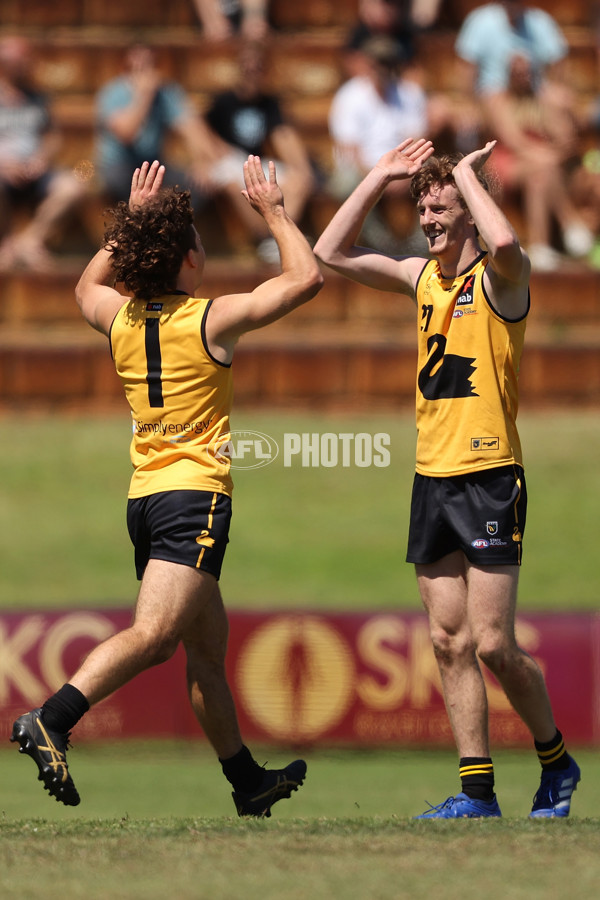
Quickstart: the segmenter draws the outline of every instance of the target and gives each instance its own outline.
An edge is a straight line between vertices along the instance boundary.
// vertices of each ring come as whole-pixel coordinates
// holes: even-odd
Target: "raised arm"
[[[356,281],[377,289],[412,293],[415,282],[422,267],[422,260],[412,257],[403,260],[387,256],[374,250],[358,246],[356,242],[366,217],[378,201],[386,188],[393,180],[410,179],[433,153],[433,143],[424,139],[416,140],[409,138],[383,156],[338,210],[316,244],[314,250],[318,258],[326,265]]]
[[[270,162],[268,178],[264,174],[260,158],[250,155],[244,165],[245,189],[242,193],[258,214],[262,215],[278,245],[281,261],[281,273],[261,284],[252,292],[220,296],[214,300],[207,319],[206,330],[210,348],[221,361],[230,362],[236,342],[243,333],[260,328],[280,318],[316,295],[322,286],[323,278],[316,259],[305,237],[285,211],[282,192],[277,182],[274,162]]]
[[[115,316],[126,300],[113,286],[114,280],[110,248],[102,247],[95,255],[85,269],[75,289],[76,300],[86,321],[94,328],[107,336]],[[144,162],[141,168],[137,168],[133,175],[129,203],[131,208],[143,203],[159,191],[164,177],[165,168],[156,161],[151,164]]]
[[[527,257],[520,245],[519,239],[513,227],[491,195],[482,185],[478,179],[477,174],[492,154],[497,141],[490,141],[485,146],[463,157],[455,167],[453,173],[456,184],[473,218],[480,236],[486,247],[491,268],[490,279],[498,299],[507,291],[515,288],[521,298],[526,295],[530,270],[530,265]],[[517,306],[523,307],[523,302],[517,302]],[[514,301],[510,301],[511,308]]]

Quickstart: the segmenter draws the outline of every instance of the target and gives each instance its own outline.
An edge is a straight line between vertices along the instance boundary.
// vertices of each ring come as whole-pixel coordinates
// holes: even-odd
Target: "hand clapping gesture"
[[[473,151],[462,158],[454,169],[459,167],[463,168],[468,167],[477,173],[481,170],[491,155],[496,145],[497,141],[493,140],[487,143],[483,148]]]
[[[277,182],[274,161],[269,161],[268,168],[268,181],[263,170],[260,156],[250,155],[244,165],[244,173],[245,189],[241,192],[254,209],[264,217],[279,207],[283,208],[283,194]]]
[[[433,144],[430,140],[408,138],[393,149],[385,153],[378,161],[375,168],[383,169],[393,180],[411,178],[420,169],[423,164],[434,152]]]

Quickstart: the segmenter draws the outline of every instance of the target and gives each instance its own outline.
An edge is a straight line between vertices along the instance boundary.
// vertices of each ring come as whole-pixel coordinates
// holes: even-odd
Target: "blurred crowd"
[[[262,221],[242,199],[242,163],[249,153],[275,158],[289,213],[313,239],[316,224],[309,219],[310,200],[318,194],[333,204],[342,202],[384,152],[410,135],[431,137],[439,152],[468,152],[490,138],[499,141],[492,160],[499,199],[518,212],[517,228],[537,271],[552,271],[571,258],[600,268],[600,92],[585,104],[569,74],[570,47],[562,28],[549,12],[521,0],[480,3],[462,18],[451,20],[454,4],[433,0],[358,0],[356,21],[340,39],[338,86],[332,96],[328,115],[329,161],[313,158],[300,121],[293,121],[271,70],[271,51],[278,38],[267,0],[192,0],[200,31],[199,46],[235,41],[237,74],[230,88],[214,94],[201,112],[186,86],[170,80],[162,70],[155,48],[139,44],[124,50],[121,72],[101,87],[96,98],[92,179],[60,166],[60,136],[49,99],[35,79],[36,62],[29,41],[17,35],[0,36],[0,272],[20,267],[43,271],[53,268],[65,223],[78,216],[91,194],[113,204],[128,197],[132,170],[146,159],[166,161],[169,182],[189,189],[197,212],[210,207],[225,232],[235,222],[230,242],[236,251],[253,252],[266,263],[277,263],[277,249]],[[390,187],[366,222],[360,240],[389,253],[425,252],[413,204],[402,184]],[[598,70],[600,75],[600,2],[589,4],[589,32],[594,35]],[[440,60],[445,71],[436,73],[435,38],[451,35],[453,56]],[[182,150],[172,155],[173,137]]]

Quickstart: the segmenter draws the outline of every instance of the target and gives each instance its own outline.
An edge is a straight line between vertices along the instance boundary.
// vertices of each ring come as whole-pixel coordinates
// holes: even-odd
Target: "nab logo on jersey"
[[[472,305],[474,301],[473,292],[475,277],[476,276],[472,275],[466,278],[463,284],[455,306],[463,306]]]
[[[163,304],[158,302],[148,302],[146,308],[146,312],[161,312],[163,308]]]

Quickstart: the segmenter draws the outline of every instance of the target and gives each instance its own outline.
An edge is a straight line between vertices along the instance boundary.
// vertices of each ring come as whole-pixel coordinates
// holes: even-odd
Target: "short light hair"
[[[447,154],[437,157],[432,155],[412,178],[410,186],[411,196],[416,202],[434,186],[442,187],[449,185],[457,190],[461,203],[466,206],[463,198],[459,191],[454,178],[453,171],[458,162],[463,158],[463,154]],[[477,174],[477,179],[486,191],[490,192],[490,178],[480,170]]]

